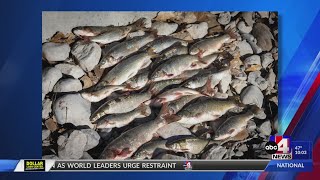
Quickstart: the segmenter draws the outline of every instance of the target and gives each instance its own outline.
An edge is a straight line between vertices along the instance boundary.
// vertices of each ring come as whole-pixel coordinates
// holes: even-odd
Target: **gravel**
[[[259,88],[253,85],[250,85],[243,90],[241,94],[241,101],[245,104],[254,104],[261,108],[262,106],[264,97],[262,93]]]

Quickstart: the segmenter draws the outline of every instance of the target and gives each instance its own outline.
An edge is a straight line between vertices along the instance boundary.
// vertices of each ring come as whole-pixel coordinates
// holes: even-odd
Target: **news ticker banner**
[[[265,148],[267,153],[271,154],[271,160],[258,160],[260,159],[252,160],[247,159],[229,160],[143,160],[139,161],[135,160],[121,160],[117,161],[113,160],[26,160],[0,160],[0,171],[11,172],[27,172],[44,171],[48,172],[75,171],[187,171],[260,171],[312,171],[313,167],[312,156],[312,143],[308,141],[291,141],[290,136],[271,136],[269,142],[266,143]]]
[[[3,166],[1,162],[1,171],[10,172],[76,172],[93,171],[91,172],[122,171],[312,171],[312,160],[223,160],[219,161],[195,160],[190,161],[156,160],[142,160],[140,161],[132,160],[110,161],[100,160],[5,160],[8,161],[16,161],[14,167]]]

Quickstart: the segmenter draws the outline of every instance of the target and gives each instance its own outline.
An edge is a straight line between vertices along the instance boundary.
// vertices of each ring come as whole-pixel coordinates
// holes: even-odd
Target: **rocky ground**
[[[244,130],[231,140],[221,145],[209,145],[199,154],[177,152],[170,150],[162,151],[152,158],[159,159],[183,159],[187,158],[198,159],[265,159],[270,157],[264,150],[264,146],[270,135],[277,133],[278,123],[277,113],[278,109],[278,14],[273,12],[190,12],[186,13],[176,12],[154,12],[144,16],[137,11],[137,17],[146,17],[145,29],[130,32],[121,42],[146,34],[148,30],[156,32],[158,36],[171,36],[188,42],[188,48],[194,44],[204,39],[223,35],[230,29],[236,30],[237,38],[229,41],[218,51],[224,56],[219,62],[213,63],[213,67],[230,67],[230,78],[225,78],[219,82],[218,91],[220,95],[213,98],[224,99],[234,96],[239,96],[242,103],[247,106],[254,105],[264,110],[259,118],[255,117],[248,121]],[[43,159],[97,159],[107,145],[124,132],[146,122],[153,120],[157,114],[153,108],[150,116],[136,119],[124,127],[109,129],[97,129],[90,120],[91,114],[106,101],[90,102],[82,97],[81,93],[96,85],[100,79],[110,68],[104,69],[96,68],[102,57],[114,43],[104,44],[88,41],[84,41],[71,32],[57,32],[53,25],[49,32],[42,32],[47,36],[51,33],[52,37],[45,40],[42,46],[42,141]],[[159,139],[169,139],[189,136],[213,140],[215,132],[224,121],[230,117],[247,110],[246,108],[238,108],[223,115],[215,121],[204,122],[188,127],[184,126],[177,122],[168,125],[158,130]],[[126,16],[124,22],[117,18],[118,24],[112,20],[109,24],[105,22],[100,26],[115,25],[125,25],[134,21],[133,16]],[[107,99],[127,94],[127,92],[114,92]],[[121,17],[126,15],[119,12]],[[138,93],[143,91],[138,89]]]

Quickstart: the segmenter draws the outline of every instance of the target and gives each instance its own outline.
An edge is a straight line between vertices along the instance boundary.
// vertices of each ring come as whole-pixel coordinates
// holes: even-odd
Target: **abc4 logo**
[[[287,154],[291,153],[290,146],[290,139],[288,138],[284,138],[277,136],[279,137],[275,137],[275,141],[270,141],[266,143],[265,148],[266,152],[270,154]]]

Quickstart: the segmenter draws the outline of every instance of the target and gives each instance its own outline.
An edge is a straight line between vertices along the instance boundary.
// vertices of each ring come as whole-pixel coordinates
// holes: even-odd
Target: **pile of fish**
[[[277,79],[278,46],[277,42],[278,30],[278,13],[270,12],[160,12],[152,19],[142,18],[122,26],[83,26],[73,28],[69,34],[65,35],[59,32],[42,45],[43,64],[42,85],[43,124],[42,136],[43,158],[50,159],[185,159],[253,159],[270,158],[263,148],[270,135],[277,133],[278,84]]]

